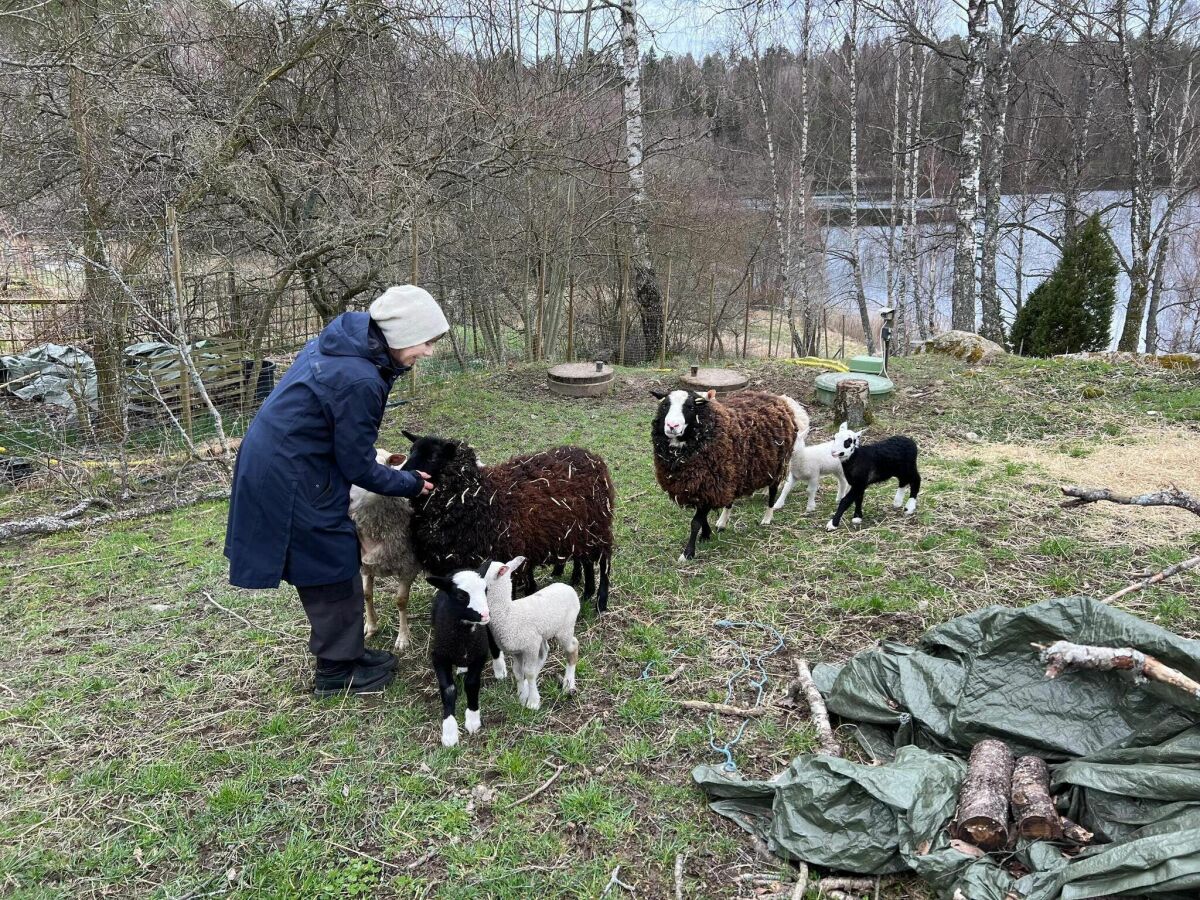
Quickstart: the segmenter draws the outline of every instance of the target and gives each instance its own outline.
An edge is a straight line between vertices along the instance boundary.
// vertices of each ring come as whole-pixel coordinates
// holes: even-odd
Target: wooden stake
[[[177,330],[184,342],[188,339],[182,318],[184,314],[183,293],[184,289],[182,276],[181,255],[176,214],[174,206],[168,206],[166,212],[166,223],[170,238],[171,248],[171,275],[176,298],[176,310],[180,321],[176,323]],[[181,399],[181,420],[187,438],[190,443],[193,435],[191,383],[191,375],[182,351],[179,360]]]
[[[663,314],[661,333],[661,341],[659,359],[659,369],[665,368],[665,357],[667,345],[667,335],[670,300],[672,268],[672,257],[668,255],[667,260]]]
[[[1014,764],[1012,752],[1004,742],[993,739],[985,739],[974,746],[970,755],[968,772],[960,793],[958,813],[952,827],[955,836],[988,851],[998,850],[1008,843],[1009,808]]]
[[[411,261],[411,279],[410,283],[416,286],[419,280],[419,238],[415,215],[411,227],[412,246]],[[410,396],[416,396],[417,390],[417,374],[416,365],[410,369],[409,386]]]
[[[746,360],[748,352],[748,342],[750,318],[754,279],[754,268],[752,264],[749,270],[746,289],[743,336],[742,347],[742,358]]]
[[[623,367],[626,363],[626,350],[625,346],[626,340],[628,295],[631,287],[630,266],[630,259],[625,257],[618,309],[619,329],[619,341],[618,352],[619,364]]]
[[[543,336],[546,277],[546,253],[543,247],[539,270],[539,277],[536,328],[536,337],[534,347],[534,359],[540,359],[544,358]]]
[[[707,328],[708,336],[704,360],[705,366],[709,365],[714,338],[713,329],[713,320],[715,300],[715,270],[710,276],[710,288],[708,309]]]
[[[569,278],[568,295],[568,322],[566,362],[574,362],[574,331],[575,319],[574,304],[575,276],[573,273]]]

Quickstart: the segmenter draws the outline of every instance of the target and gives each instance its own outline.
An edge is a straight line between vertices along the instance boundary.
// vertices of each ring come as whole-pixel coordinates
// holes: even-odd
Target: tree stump
[[[993,739],[985,739],[973,747],[969,760],[969,769],[960,794],[958,812],[954,828],[957,837],[988,851],[998,850],[1008,843],[1009,802],[1013,779],[1014,759],[1011,751],[1004,742]]]
[[[1011,797],[1013,815],[1017,832],[1022,836],[1033,839],[1058,840],[1062,838],[1063,830],[1059,815],[1049,794],[1049,771],[1045,761],[1035,756],[1023,756],[1017,760],[1013,771]]]
[[[833,409],[835,422],[845,422],[851,430],[859,430],[868,424],[869,383],[862,379],[843,379],[837,383]]]

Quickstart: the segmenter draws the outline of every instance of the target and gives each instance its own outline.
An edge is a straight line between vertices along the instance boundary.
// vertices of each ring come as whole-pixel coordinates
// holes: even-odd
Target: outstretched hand
[[[419,470],[415,472],[423,479],[423,486],[419,496],[423,496],[431,493],[434,489],[434,485],[429,474]]]

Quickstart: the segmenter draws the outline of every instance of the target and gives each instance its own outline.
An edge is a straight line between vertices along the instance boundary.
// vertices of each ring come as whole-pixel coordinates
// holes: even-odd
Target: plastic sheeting
[[[947,899],[958,891],[969,900],[1078,900],[1109,895],[1152,896],[1181,900],[1200,896],[1200,700],[1154,682],[1137,681],[1127,672],[1070,671],[1048,680],[1033,644],[1067,640],[1089,645],[1136,647],[1195,678],[1200,676],[1200,644],[1087,598],[1066,598],[1015,609],[994,606],[953,620],[926,633],[916,648],[888,642],[841,665],[817,665],[813,675],[830,709],[878,766],[819,755],[803,755],[770,781],[746,781],[710,765],[696,768],[694,778],[713,800],[712,809],[762,837],[778,855],[831,869],[868,875],[913,871]],[[1009,851],[976,858],[951,848],[949,831],[970,748],[985,736],[1005,740],[1017,754],[1033,753],[1050,762],[1052,788],[1061,812],[1096,833],[1096,842],[1073,857],[1051,842],[1021,840]],[[1016,878],[1009,864],[1017,861],[1029,874]]]

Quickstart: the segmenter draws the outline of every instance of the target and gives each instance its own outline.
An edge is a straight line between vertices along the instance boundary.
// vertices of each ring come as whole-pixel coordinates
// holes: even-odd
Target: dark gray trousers
[[[329,585],[296,588],[311,626],[309,646],[311,653],[319,659],[334,662],[346,662],[359,659],[364,651],[364,597],[361,578],[357,576],[349,580]]]

